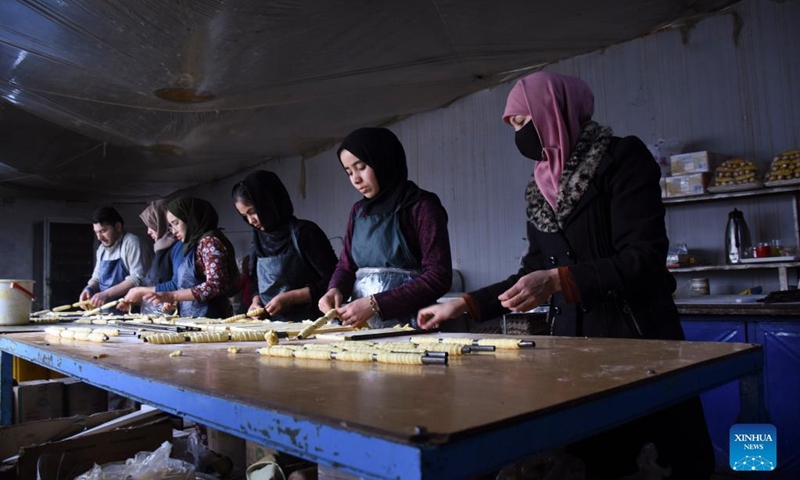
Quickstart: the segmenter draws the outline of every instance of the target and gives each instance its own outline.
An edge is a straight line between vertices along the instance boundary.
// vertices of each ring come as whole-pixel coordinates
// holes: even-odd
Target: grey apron
[[[420,275],[420,262],[412,256],[400,229],[397,211],[381,215],[367,215],[362,217],[360,208],[354,217],[351,250],[352,257],[358,268],[351,298],[353,300],[363,298],[401,286],[410,282]],[[385,328],[405,324],[410,324],[417,329],[416,311],[407,316],[382,320],[377,314],[368,320],[369,328]]]
[[[190,301],[183,301],[179,302],[179,313],[181,317],[187,317],[225,318],[230,312],[230,305],[228,299],[223,296],[212,298],[204,302]],[[202,278],[197,275],[195,265],[195,256],[197,245],[191,251],[186,254],[178,269],[178,281],[177,285],[178,289],[188,289],[204,282],[206,278]]]
[[[293,248],[286,253],[281,255],[262,257],[257,258],[257,271],[259,295],[264,306],[279,294],[288,291],[302,288],[319,279],[318,275],[304,260],[297,241],[297,222],[292,221],[290,227]],[[315,319],[321,315],[316,304],[310,302],[304,305],[298,305],[271,318],[272,320],[287,321],[300,321],[308,319]]]

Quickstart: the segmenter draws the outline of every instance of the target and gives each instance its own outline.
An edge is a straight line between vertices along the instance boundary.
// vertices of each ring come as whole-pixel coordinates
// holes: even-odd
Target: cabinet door
[[[770,421],[776,427],[778,438],[778,465],[776,478],[785,479],[800,479],[800,324],[794,323],[766,322],[758,322],[753,324],[752,342],[764,345],[765,359],[765,399]]]
[[[739,381],[735,381],[702,394],[701,398],[708,428],[714,448],[717,467],[718,471],[730,471],[729,462],[729,431],[731,426],[737,423],[740,407]],[[746,330],[744,321],[716,321],[712,318],[689,319],[684,318],[682,324],[687,340],[694,341],[735,342],[746,343]]]

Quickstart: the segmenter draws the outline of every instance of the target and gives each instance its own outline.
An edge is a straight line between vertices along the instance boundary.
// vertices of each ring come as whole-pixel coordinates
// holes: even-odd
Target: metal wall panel
[[[679,30],[670,30],[552,65],[551,70],[583,77],[596,92],[596,120],[611,126],[618,135],[637,135],[649,145],[662,138],[680,144],[685,152],[706,149],[728,155],[745,155],[765,168],[775,153],[800,146],[800,76],[797,47],[800,43],[800,2],[773,2],[750,0],[734,5],[733,11],[705,19],[689,30],[685,42]],[[534,164],[516,152],[512,131],[500,119],[511,83],[465,97],[444,108],[407,118],[389,127],[398,134],[408,153],[410,179],[439,195],[449,214],[454,267],[463,272],[468,290],[503,278],[515,270],[526,245],[523,194]],[[735,207],[744,210],[755,240],[777,238],[788,244],[796,244],[789,196],[670,207],[667,218],[670,237],[695,248],[720,256],[727,213]],[[350,206],[359,198],[338,165],[333,148],[305,160],[305,197],[301,197],[302,162],[295,158],[269,162],[263,166],[281,175],[294,201],[297,215],[317,222],[331,237],[342,236]],[[712,293],[728,293],[755,283],[776,289],[778,275],[734,272],[712,276]],[[238,249],[247,243],[247,230],[231,208],[219,207],[223,223],[230,228]],[[219,182],[223,195],[205,187],[194,190],[198,195],[228,201],[232,180]],[[734,36],[736,14],[743,25],[738,37]],[[678,280],[689,281],[687,274]]]

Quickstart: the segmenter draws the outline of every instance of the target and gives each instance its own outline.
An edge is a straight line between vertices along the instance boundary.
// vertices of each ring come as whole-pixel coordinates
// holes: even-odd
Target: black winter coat
[[[585,179],[584,194],[574,201],[571,212],[548,226],[555,233],[545,233],[529,221],[527,225],[529,249],[518,272],[506,280],[470,293],[479,306],[483,320],[493,318],[507,312],[496,297],[532,271],[568,266],[580,293],[580,304],[567,304],[560,292],[552,296],[550,313],[551,333],[558,336],[578,336],[683,340],[684,336],[671,294],[675,288],[675,280],[665,267],[668,244],[659,184],[660,171],[645,145],[637,137],[614,137],[599,162],[593,176]],[[582,459],[594,478],[615,478],[635,472],[638,453],[645,442],[655,442],[661,464],[672,466],[672,479],[707,479],[714,468],[714,456],[699,398],[695,398],[569,446],[566,451]]]
[[[512,286],[523,276],[534,271],[565,266],[569,267],[580,294],[581,304],[566,304],[561,293],[555,294],[551,300],[551,330],[553,335],[626,338],[684,339],[676,308],[670,294],[675,290],[675,280],[665,267],[668,244],[659,184],[660,171],[644,144],[636,137],[613,138],[583,196],[582,196],[557,233],[546,233],[539,230],[529,221],[527,225],[529,249],[518,272],[505,280],[471,293],[480,308],[482,319],[494,318],[506,312],[496,297]]]

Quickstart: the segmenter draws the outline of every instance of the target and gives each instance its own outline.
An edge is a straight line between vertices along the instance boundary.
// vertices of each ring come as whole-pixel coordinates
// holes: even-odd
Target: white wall
[[[595,91],[597,121],[611,126],[618,135],[637,135],[650,145],[662,138],[683,146],[684,151],[707,149],[729,155],[746,155],[765,167],[773,155],[783,150],[800,147],[800,87],[793,81],[800,78],[797,47],[800,43],[800,2],[772,2],[749,0],[733,7],[743,22],[740,34],[734,42],[734,16],[729,13],[707,18],[689,31],[685,44],[679,30],[669,30],[550,66],[551,70],[584,78]],[[390,126],[406,147],[411,180],[438,194],[449,213],[454,266],[463,272],[468,290],[502,278],[515,270],[525,246],[523,193],[533,166],[515,150],[512,131],[500,119],[511,83],[458,100],[448,107],[417,115]],[[779,238],[786,244],[796,244],[788,197],[778,199],[671,207],[667,219],[671,239],[708,254],[712,261],[720,262],[725,221],[733,206],[744,209],[755,239]],[[290,191],[298,217],[314,220],[332,237],[342,235],[349,209],[358,198],[339,166],[332,149],[305,160],[306,197],[300,195],[301,163],[299,157],[270,162],[262,166],[279,174]],[[250,236],[247,228],[237,217],[229,201],[230,188],[243,174],[211,186],[203,186],[189,191],[214,201],[240,255],[245,251]],[[755,283],[776,290],[776,276],[769,272],[737,273],[712,279],[712,293],[724,293]]]

